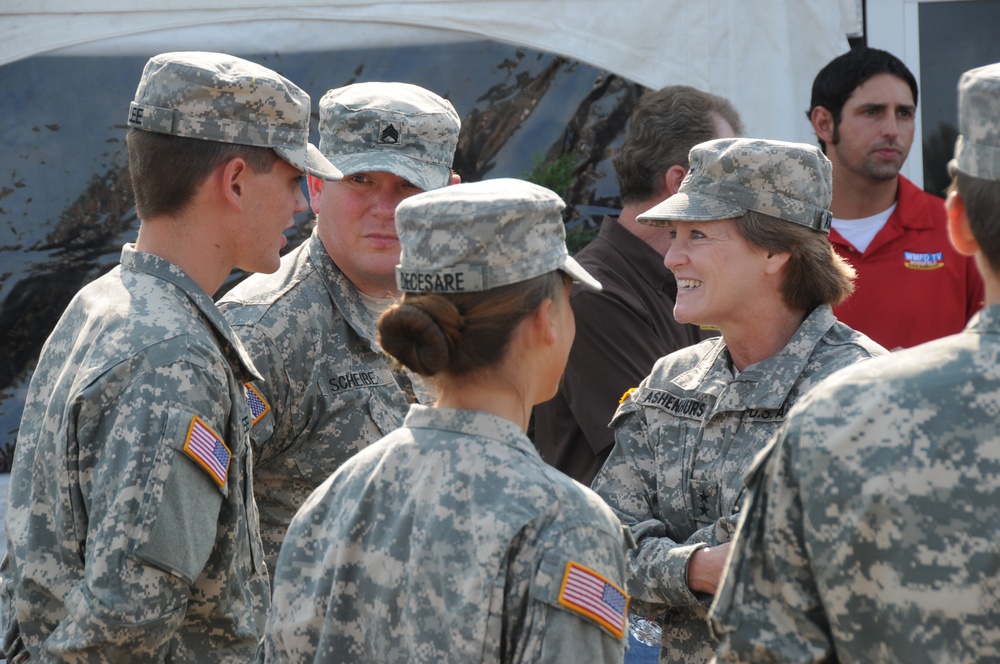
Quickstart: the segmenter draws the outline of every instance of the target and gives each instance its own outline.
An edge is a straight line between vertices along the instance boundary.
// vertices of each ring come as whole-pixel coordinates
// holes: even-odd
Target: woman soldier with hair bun
[[[402,251],[396,277],[404,296],[379,319],[379,341],[385,351],[436,386],[439,396],[433,407],[412,405],[402,427],[352,458],[315,492],[293,520],[277,562],[272,610],[262,648],[263,661],[416,662],[479,662],[622,661],[625,644],[627,597],[623,591],[625,542],[619,521],[595,494],[543,462],[525,432],[533,405],[553,397],[576,331],[568,298],[572,280],[598,290],[601,286],[566,253],[560,198],[546,189],[522,181],[502,179],[447,187],[412,196],[397,207],[396,220]]]

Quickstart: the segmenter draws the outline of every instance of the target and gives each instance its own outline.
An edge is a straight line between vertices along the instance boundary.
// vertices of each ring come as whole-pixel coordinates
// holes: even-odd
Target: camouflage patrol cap
[[[566,206],[559,197],[548,189],[520,180],[503,178],[474,183],[453,185],[418,194],[401,201],[396,210],[396,225],[401,247],[400,263],[396,268],[396,281],[401,291],[451,293],[481,291],[521,282],[559,269],[589,289],[600,290],[602,286],[567,253],[561,210]]]
[[[973,177],[1000,180],[1000,62],[967,71],[963,74],[958,85],[958,103],[959,135],[955,148],[955,158],[948,164],[949,172],[954,175],[955,169]]]
[[[424,190],[436,189],[449,183],[460,130],[460,118],[449,101],[419,86],[395,82],[363,82],[330,90],[320,99],[319,150],[335,163],[342,172],[349,174],[364,172],[389,172],[410,182]]]
[[[174,52],[153,56],[146,64],[128,115],[128,126],[140,130],[219,142],[271,148],[283,159],[298,169],[327,180],[341,179],[341,173],[309,142],[310,97],[293,83],[270,69],[230,55],[207,52]]]
[[[677,193],[636,218],[641,222],[653,226],[661,226],[670,220],[693,221],[709,221],[739,217],[751,210],[827,233],[831,225],[832,165],[817,147],[805,144],[762,139],[727,138],[708,141],[692,147],[689,156],[690,168]]]

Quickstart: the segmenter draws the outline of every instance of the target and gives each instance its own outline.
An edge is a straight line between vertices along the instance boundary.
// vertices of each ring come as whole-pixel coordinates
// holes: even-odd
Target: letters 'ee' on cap
[[[726,138],[704,142],[693,147],[689,155],[690,167],[677,193],[637,217],[641,223],[660,227],[670,221],[710,221],[740,217],[751,210],[823,232],[829,233],[832,216],[829,208],[832,200],[832,164],[818,148],[807,144],[762,139]]]
[[[601,290],[600,284],[568,254],[565,244],[565,231],[561,212],[565,205],[556,194],[545,188],[522,180],[502,178],[448,186],[418,194],[403,200],[396,209],[396,225],[401,247],[400,263],[396,268],[397,286],[404,292],[460,293],[481,291],[522,282],[560,269],[588,289]]]
[[[996,180],[1000,180],[1000,62],[967,71],[961,76],[958,87],[958,104],[959,136],[956,143],[954,158],[948,163],[949,173],[953,175],[956,170],[973,177]]]
[[[146,64],[128,113],[127,126],[140,130],[190,138],[274,149],[279,157],[300,170],[325,180],[339,180],[343,174],[309,142],[310,97],[295,84],[273,71],[255,63],[226,54],[206,52],[174,52],[153,56]]]
[[[330,90],[321,98],[319,106],[319,149],[346,174],[366,172],[389,172],[426,191],[449,185],[461,125],[459,117],[451,102],[428,90],[412,84],[395,82],[361,82]]]

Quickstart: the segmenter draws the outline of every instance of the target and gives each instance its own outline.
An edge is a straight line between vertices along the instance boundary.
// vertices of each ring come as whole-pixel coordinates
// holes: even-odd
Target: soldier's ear
[[[545,346],[550,346],[554,344],[558,338],[556,321],[556,304],[554,300],[550,299],[545,299],[531,318],[531,324],[534,332]]]
[[[242,157],[235,157],[220,166],[218,172],[218,185],[221,189],[222,197],[226,204],[233,207],[238,211],[242,211],[243,207],[245,190],[248,175],[251,171],[247,162]]]
[[[307,187],[309,194],[309,202],[313,212],[318,215],[323,192],[323,180],[310,174],[307,174]]]
[[[979,250],[979,246],[969,225],[966,207],[960,193],[952,190],[948,195],[945,204],[947,215],[949,239],[956,250],[963,255],[972,256]]]

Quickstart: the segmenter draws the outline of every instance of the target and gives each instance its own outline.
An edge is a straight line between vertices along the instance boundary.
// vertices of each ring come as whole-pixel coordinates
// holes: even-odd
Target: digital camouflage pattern
[[[715,651],[705,618],[712,596],[692,593],[687,584],[687,566],[695,550],[729,541],[736,526],[745,489],[743,479],[756,454],[767,444],[793,404],[815,384],[838,369],[886,352],[871,340],[836,321],[828,304],[819,306],[805,320],[782,351],[733,377],[724,340],[720,336],[675,352],[658,361],[651,373],[622,404],[614,416],[615,446],[592,486],[631,531],[639,547],[628,555],[627,589],[633,600],[634,613],[663,618],[661,662],[707,662]]]
[[[1000,94],[1000,62],[965,72],[961,77],[958,88],[959,93],[958,106],[960,136],[956,141],[955,158],[949,166],[974,177],[989,179],[1000,179],[1000,119],[998,113]]]
[[[752,493],[712,615],[713,631],[721,639],[720,662],[992,662],[1000,661],[1000,456],[1000,374],[1000,306],[982,310],[961,333],[846,369],[820,384],[791,411],[776,440],[760,458],[749,480]]]
[[[428,389],[406,374],[394,372],[390,359],[377,346],[375,315],[366,307],[358,290],[333,262],[315,231],[305,243],[283,258],[277,273],[252,275],[229,292],[217,305],[247,348],[264,380],[254,385],[271,408],[250,430],[256,458],[254,488],[261,517],[261,530],[269,571],[273,572],[280,546],[292,517],[310,495],[344,461],[401,425],[411,399],[433,400]]]
[[[274,275],[252,275],[223,298],[218,304],[246,345],[265,381],[255,386],[270,408],[254,425],[251,435],[258,461],[255,491],[261,512],[262,534],[269,568],[272,572],[289,522],[311,493],[344,461],[399,426],[411,401],[431,401],[435,396],[423,380],[404,370],[396,370],[376,343],[376,316],[365,304],[356,286],[340,271],[315,231],[308,241],[285,258]],[[418,86],[399,83],[358,83],[329,91],[320,102],[320,149],[348,173],[377,171],[393,173],[422,188],[447,185],[461,122],[450,102]]]
[[[313,495],[294,520],[278,561],[273,602],[261,653],[265,662],[379,662],[383,664],[422,662],[622,662],[625,642],[588,617],[562,606],[558,600],[567,564],[575,561],[621,587],[624,581],[624,540],[621,525],[596,495],[543,462],[524,432],[514,423],[483,412],[412,406],[403,427],[349,460]]]
[[[249,421],[243,383],[256,375],[241,346],[209,298],[192,279],[166,260],[125,247],[120,266],[82,289],[72,301],[44,347],[28,391],[15,454],[6,519],[10,553],[4,563],[2,591],[8,661],[78,661],[99,662],[178,661],[245,663],[254,655],[270,599],[253,497]],[[231,454],[217,485],[211,474],[183,450],[195,417],[219,435]]]
[[[568,254],[565,244],[565,229],[561,214],[565,205],[559,196],[545,188],[522,180],[501,178],[474,183],[465,183],[415,195],[401,202],[396,209],[396,226],[401,246],[400,263],[396,269],[397,284],[402,292],[427,292],[448,293],[481,291],[530,279],[560,269],[582,285],[593,290],[600,290],[601,285]]]
[[[174,52],[153,56],[146,64],[128,115],[128,126],[145,131],[226,143],[271,148],[284,160],[301,170],[327,180],[341,179],[341,173],[309,142],[311,101],[309,96],[291,81],[262,66],[230,55],[206,52]]]
[[[964,331],[842,371],[820,384],[793,409],[778,435],[757,461],[748,479],[750,497],[711,616],[712,631],[721,642],[717,659],[728,662],[849,661],[916,663],[1000,661],[1000,430],[1000,305],[991,304],[971,319]],[[1000,179],[1000,63],[966,72],[959,83],[959,139],[951,166],[977,178]],[[978,236],[999,221],[995,210],[981,209],[973,225]],[[985,273],[987,284],[997,282],[995,273]]]
[[[707,221],[740,217],[751,210],[827,233],[830,228],[832,217],[829,209],[832,198],[832,165],[819,148],[810,145],[772,140],[741,138],[725,138],[704,142],[693,147],[689,154],[690,167],[676,194],[638,216],[638,220],[646,225],[661,226],[670,220]]]
[[[394,174],[424,190],[436,189],[449,184],[460,131],[460,119],[452,104],[436,94],[416,85],[396,82],[362,82],[330,90],[320,99],[319,148],[346,174],[365,172],[386,172]]]

